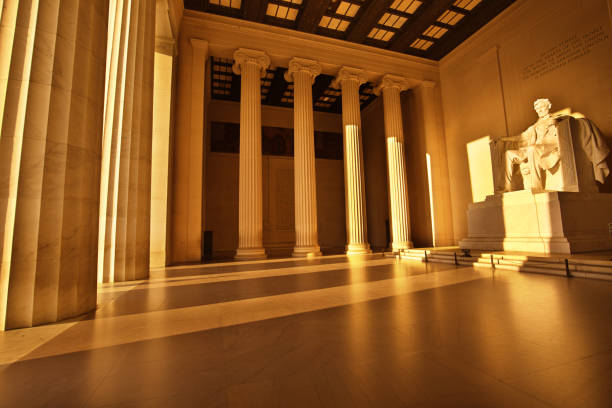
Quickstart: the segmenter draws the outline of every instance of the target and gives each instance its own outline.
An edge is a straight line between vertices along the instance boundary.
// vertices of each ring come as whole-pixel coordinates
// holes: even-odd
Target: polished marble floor
[[[88,317],[58,324],[0,333],[0,407],[362,407],[612,407],[612,282],[576,279],[437,264],[423,264],[375,256],[359,259],[337,256],[306,260],[280,260],[177,267],[154,271],[148,281],[104,285],[99,288],[99,309]]]

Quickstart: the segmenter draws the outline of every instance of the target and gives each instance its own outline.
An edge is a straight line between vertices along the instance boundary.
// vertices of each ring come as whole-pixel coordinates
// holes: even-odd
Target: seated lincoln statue
[[[551,104],[548,99],[538,99],[533,105],[540,119],[518,136],[500,138],[490,142],[491,160],[495,194],[489,195],[482,201],[469,204],[467,212],[468,236],[459,242],[460,248],[473,250],[514,251],[529,253],[562,254],[612,250],[612,240],[608,229],[612,222],[612,194],[601,193],[599,184],[604,184],[610,172],[607,162],[610,151],[598,129],[590,120],[577,113],[550,114]]]
[[[526,189],[535,193],[546,191],[568,191],[597,192],[598,188],[595,181],[603,184],[610,172],[606,160],[610,152],[596,126],[589,120],[579,115],[550,115],[551,103],[548,99],[539,99],[534,102],[534,108],[540,119],[520,135],[491,140],[491,149],[493,164],[495,188],[496,193],[501,193]]]

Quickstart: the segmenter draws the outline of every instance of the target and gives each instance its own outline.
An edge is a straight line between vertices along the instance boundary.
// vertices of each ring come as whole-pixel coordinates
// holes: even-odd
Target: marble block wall
[[[0,223],[3,227],[0,231],[0,329],[18,328],[51,322],[81,314],[96,307],[96,272],[100,166],[100,150],[103,124],[106,35],[108,18],[108,0],[46,0],[42,2],[31,0],[4,0],[0,23]]]
[[[533,102],[539,98],[549,98],[553,103],[552,113],[567,109],[584,114],[600,128],[608,144],[612,147],[612,75],[612,31],[611,18],[612,2],[605,0],[576,1],[572,0],[545,0],[539,1],[519,0],[439,62],[449,171],[453,176],[451,191],[454,237],[456,242],[467,235],[467,222],[466,213],[469,203],[483,200],[489,194],[493,194],[493,184],[486,160],[478,160],[479,152],[487,152],[488,138],[517,135],[538,120],[533,108]],[[599,191],[612,193],[612,178]]]

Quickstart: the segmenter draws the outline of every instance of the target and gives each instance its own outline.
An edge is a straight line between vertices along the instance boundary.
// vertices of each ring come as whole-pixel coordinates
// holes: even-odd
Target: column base
[[[255,260],[266,259],[267,255],[264,248],[238,248],[234,257],[235,260]]]
[[[399,252],[403,250],[413,248],[414,246],[412,242],[410,241],[406,241],[408,242],[393,242],[391,245],[391,251],[395,253]]]
[[[358,244],[348,244],[346,248],[346,254],[349,255],[356,255],[367,254],[372,253],[369,243],[360,243]]]
[[[322,254],[320,250],[320,247],[318,245],[316,246],[298,247],[294,247],[292,255],[294,257],[308,257],[308,258],[317,256],[321,256]]]

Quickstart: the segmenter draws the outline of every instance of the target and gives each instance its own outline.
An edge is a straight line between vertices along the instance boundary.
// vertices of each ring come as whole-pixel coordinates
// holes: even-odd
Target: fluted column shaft
[[[343,147],[344,153],[345,195],[347,235],[347,254],[361,254],[371,252],[367,237],[367,227],[365,193],[364,168],[361,128],[359,89],[360,85],[366,81],[363,71],[354,68],[342,67],[332,86],[341,88],[342,94]]]
[[[240,136],[239,175],[239,233],[238,240],[239,246],[236,253],[236,259],[258,259],[265,258],[266,254],[263,245],[262,179],[261,104],[261,88],[260,79],[262,74],[269,64],[269,58],[263,52],[252,50],[239,49],[234,54],[235,63],[233,68],[235,73],[241,75]]]
[[[105,47],[109,5],[107,0],[73,0],[68,4],[61,0],[3,0],[0,21],[0,227],[0,330],[29,326],[56,321],[94,310],[96,303],[97,222],[100,169],[100,150],[104,109]]]
[[[155,4],[145,0],[117,0],[112,2],[109,25],[107,77],[101,174],[98,265],[98,282],[108,282],[141,279],[148,276],[149,264],[150,220],[150,190],[153,84]]]
[[[403,132],[400,92],[408,87],[406,81],[402,78],[386,75],[377,91],[382,89],[384,109],[384,120],[387,154],[390,205],[391,215],[392,249],[395,252],[411,247],[408,195]]]
[[[320,73],[321,69],[317,62],[299,58],[295,58],[290,61],[289,68],[285,77],[289,82],[294,81],[294,156],[295,220],[296,244],[293,252],[293,256],[321,255],[318,240],[316,183],[312,89],[314,78]]]

